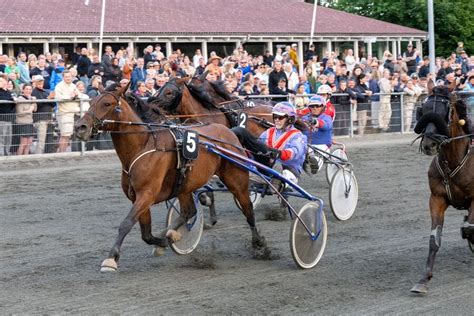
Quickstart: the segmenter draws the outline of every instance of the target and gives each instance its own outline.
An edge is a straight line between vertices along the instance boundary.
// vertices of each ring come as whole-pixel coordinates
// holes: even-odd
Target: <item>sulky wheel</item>
[[[331,184],[332,178],[333,180],[334,175],[340,168],[338,165],[327,161],[326,166],[326,177],[328,184]],[[341,148],[335,148],[330,150],[331,154],[338,157],[342,159],[347,163],[348,159],[346,152]],[[329,156],[329,160],[331,161],[342,162],[341,160]]]
[[[194,195],[195,199],[195,203],[197,211],[195,216],[190,219],[187,223],[183,225],[177,230],[181,235],[181,239],[178,241],[170,244],[171,249],[177,254],[182,255],[188,254],[192,252],[198,245],[202,235],[204,223],[202,208],[200,204]],[[166,220],[166,226],[169,226],[180,214],[180,204],[178,199],[173,199],[175,200],[167,204],[168,208],[168,212]]]
[[[298,215],[293,218],[290,231],[290,247],[292,256],[296,264],[301,268],[306,269],[313,268],[319,261],[324,253],[327,237],[327,225],[325,216],[320,203],[318,202],[308,202],[299,210]],[[307,226],[311,233],[309,234],[304,225]]]
[[[341,221],[348,220],[355,212],[358,200],[358,183],[352,169],[341,168],[335,173],[331,182],[329,194],[330,206],[333,213],[336,218]]]

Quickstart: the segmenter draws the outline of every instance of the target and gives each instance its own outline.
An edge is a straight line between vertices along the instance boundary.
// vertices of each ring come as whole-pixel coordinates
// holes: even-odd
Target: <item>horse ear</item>
[[[456,79],[452,81],[454,82],[451,82],[448,86],[449,91],[452,92],[456,89],[457,84],[457,80]]]
[[[105,87],[103,85],[101,81],[98,86],[98,89],[99,93],[103,93],[105,91]]]
[[[126,86],[122,87],[121,87],[117,90],[118,96],[124,96],[125,94],[128,90],[131,84],[131,79],[127,84]]]
[[[209,70],[204,71],[206,72],[202,72],[204,73],[200,75],[202,76],[199,76],[200,81],[201,80],[205,80],[209,72]]]
[[[427,86],[428,94],[428,95],[432,95],[434,86],[435,86],[435,84],[431,78],[428,82]]]

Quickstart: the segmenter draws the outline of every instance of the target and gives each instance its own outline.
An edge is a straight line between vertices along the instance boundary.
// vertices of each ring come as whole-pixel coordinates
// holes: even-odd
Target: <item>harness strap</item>
[[[155,149],[149,150],[145,152],[142,153],[135,158],[130,165],[128,169],[129,170],[122,169],[125,174],[130,175],[131,170],[135,163],[141,158],[146,155],[150,153],[156,152],[157,151],[156,147]]]

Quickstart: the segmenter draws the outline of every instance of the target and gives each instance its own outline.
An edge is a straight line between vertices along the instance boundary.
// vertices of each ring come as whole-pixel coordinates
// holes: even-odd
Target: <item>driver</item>
[[[329,149],[332,144],[332,139],[333,121],[331,116],[326,113],[326,101],[324,97],[316,94],[315,96],[311,97],[308,104],[309,113],[302,117],[303,121],[307,122],[310,127],[306,133],[309,143],[315,147],[324,151],[329,152]],[[322,157],[315,152],[312,148],[308,148],[308,159],[312,175],[315,174],[322,168],[324,162]]]
[[[306,154],[307,142],[307,137],[297,129],[293,125],[296,119],[296,113],[292,105],[288,102],[280,102],[275,105],[272,112],[273,120],[275,125],[261,134],[258,141],[246,130],[241,127],[235,127],[232,129],[244,146],[253,152],[258,153],[255,158],[258,162],[271,166],[273,162],[266,158],[268,156],[273,160],[281,163],[283,169],[282,176],[291,181],[296,183],[301,174]]]

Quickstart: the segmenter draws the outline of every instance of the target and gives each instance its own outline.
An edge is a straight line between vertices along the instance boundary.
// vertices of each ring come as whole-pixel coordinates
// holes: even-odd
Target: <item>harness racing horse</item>
[[[420,111],[421,117],[415,128],[416,133],[421,134],[422,140],[420,145],[422,152],[428,155],[436,155],[429,168],[428,175],[431,194],[429,201],[431,220],[431,234],[429,244],[429,253],[426,266],[426,270],[422,279],[410,291],[417,293],[428,293],[427,285],[433,274],[433,267],[436,254],[440,247],[445,212],[449,205],[459,209],[469,210],[461,230],[462,238],[467,239],[470,248],[474,253],[474,155],[471,151],[471,139],[472,135],[471,124],[467,115],[466,105],[463,100],[456,100],[449,103],[447,87],[436,87],[432,89],[432,84],[429,90],[433,91],[423,105]]]
[[[184,180],[177,187],[178,172],[177,168],[179,156],[176,139],[171,127],[164,124],[153,130],[149,129],[129,105],[124,95],[129,86],[110,92],[105,92],[94,100],[90,108],[76,124],[75,133],[82,140],[87,141],[96,130],[109,131],[112,135],[112,141],[122,165],[122,175],[121,182],[124,193],[133,204],[131,210],[120,225],[115,243],[101,266],[101,271],[113,271],[117,269],[121,246],[125,237],[137,221],[140,225],[142,238],[145,242],[155,246],[155,254],[159,254],[170,243],[179,240],[180,236],[176,230],[196,214],[196,210],[192,194],[196,190],[206,184],[215,173],[239,202],[252,232],[252,245],[254,249],[267,251],[265,240],[257,231],[253,209],[248,194],[248,186],[249,176],[247,171],[220,157],[207,151],[201,143],[193,142],[198,148],[198,157],[192,161],[192,168],[186,168]],[[176,127],[177,130],[193,130],[202,138],[210,137],[209,143],[213,143],[241,155],[245,155],[236,136],[227,128],[218,124],[199,125]],[[154,204],[170,199],[176,195],[182,208],[179,217],[157,236],[152,235],[150,207]],[[162,115],[162,122],[166,121]]]

